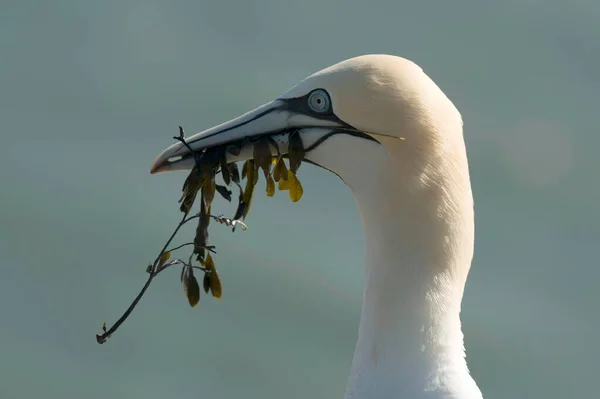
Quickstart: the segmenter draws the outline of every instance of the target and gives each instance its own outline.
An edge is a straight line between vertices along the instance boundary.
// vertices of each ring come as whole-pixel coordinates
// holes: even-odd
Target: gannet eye
[[[328,94],[325,90],[321,89],[317,89],[310,93],[307,102],[310,109],[315,112],[320,113],[325,113],[330,111],[331,104],[330,99]]]

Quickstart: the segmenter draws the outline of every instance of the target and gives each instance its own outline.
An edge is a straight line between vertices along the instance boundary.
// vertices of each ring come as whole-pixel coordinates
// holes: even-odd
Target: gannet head
[[[307,151],[306,160],[336,173],[351,187],[356,186],[353,181],[363,177],[356,174],[358,164],[370,158],[364,155],[372,151],[375,158],[387,157],[391,152],[399,162],[396,166],[400,177],[410,169],[416,173],[445,147],[457,141],[462,145],[462,121],[459,113],[450,101],[416,64],[403,58],[389,55],[365,55],[341,62],[311,75],[274,100],[232,120],[189,137],[187,142],[194,151],[241,140],[298,130]],[[195,163],[183,143],[176,143],[164,150],[156,159],[150,173],[191,169]],[[252,151],[237,151],[228,155],[228,161],[240,161],[252,157]]]
[[[474,232],[473,205],[461,116],[452,103],[426,74],[415,64],[403,58],[386,55],[366,55],[341,62],[311,75],[274,100],[232,120],[199,133],[187,139],[192,151],[200,151],[215,146],[231,144],[234,148],[226,153],[228,163],[253,158],[252,141],[264,136],[274,137],[282,154],[286,154],[290,132],[298,132],[305,150],[305,160],[329,170],[341,177],[352,190],[361,215],[367,245],[365,289],[358,340],[346,398],[426,397],[416,395],[428,392],[427,397],[482,398],[479,390],[467,372],[459,317],[462,295],[473,253]],[[151,173],[192,169],[195,161],[187,148],[180,142],[164,150],[152,164]]]

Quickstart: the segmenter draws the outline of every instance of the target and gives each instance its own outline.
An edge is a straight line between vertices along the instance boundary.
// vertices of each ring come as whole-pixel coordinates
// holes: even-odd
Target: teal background
[[[391,53],[415,60],[451,98],[463,114],[476,206],[476,253],[464,300],[463,317],[469,365],[486,398],[597,398],[599,271],[597,257],[600,215],[598,101],[600,58],[600,3],[591,1],[360,1],[76,1],[1,1],[0,10],[0,247],[2,258],[0,285],[0,398],[342,398],[356,338],[362,290],[363,237],[358,214],[348,189],[336,176],[305,164],[300,172],[306,194],[298,205],[290,202],[286,195],[256,196],[245,233],[212,226],[211,238],[220,250],[216,261],[225,285],[221,302],[204,295],[197,309],[188,307],[175,269],[159,276],[129,320],[105,346],[97,345],[94,337],[105,319],[109,324],[120,316],[145,281],[144,271],[179,219],[177,203],[185,172],[151,176],[148,168],[182,124],[189,133],[202,130],[271,100],[309,74],[338,61],[365,53]]]

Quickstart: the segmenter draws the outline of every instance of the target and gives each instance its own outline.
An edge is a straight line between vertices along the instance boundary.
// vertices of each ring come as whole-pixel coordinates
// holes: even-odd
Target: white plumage
[[[345,397],[349,399],[404,399],[441,398],[472,399],[482,397],[467,368],[459,313],[465,284],[473,255],[474,233],[473,203],[461,116],[453,104],[427,75],[415,64],[402,58],[388,55],[366,55],[341,62],[308,77],[277,99],[235,119],[197,134],[189,139],[194,150],[234,141],[244,137],[298,129],[305,147],[318,142],[336,129],[343,128],[365,133],[378,141],[368,140],[359,135],[337,134],[329,137],[306,155],[306,159],[338,174],[351,189],[360,212],[366,239],[365,285],[358,338]],[[152,173],[192,168],[193,161],[179,142],[165,150],[156,160],[152,168]],[[329,97],[330,114],[321,114],[302,102],[316,89],[323,89]],[[251,151],[242,151],[238,157],[231,156],[230,161],[247,159]]]

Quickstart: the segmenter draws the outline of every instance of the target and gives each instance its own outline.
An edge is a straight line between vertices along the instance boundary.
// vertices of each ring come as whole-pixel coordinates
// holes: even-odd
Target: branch
[[[105,322],[102,327],[103,334],[96,334],[97,343],[103,344],[124,322],[134,310],[156,276],[163,271],[175,265],[182,265],[181,278],[189,304],[193,307],[200,301],[200,285],[194,275],[194,269],[204,272],[202,287],[206,293],[211,292],[213,297],[219,299],[222,294],[222,285],[211,254],[216,254],[215,246],[208,245],[208,226],[211,219],[220,224],[231,227],[234,232],[238,225],[245,231],[248,226],[243,222],[249,211],[255,187],[259,178],[258,171],[262,168],[267,184],[267,196],[273,196],[275,191],[275,182],[279,182],[279,190],[287,190],[292,201],[296,202],[302,197],[303,189],[296,174],[306,152],[298,133],[289,133],[288,154],[282,154],[277,143],[270,137],[253,143],[253,158],[245,162],[241,175],[235,163],[227,163],[227,149],[249,144],[236,142],[210,148],[201,152],[194,152],[186,140],[183,128],[179,126],[179,135],[173,138],[183,144],[194,158],[195,164],[183,185],[180,209],[183,216],[155,259],[145,270],[149,275],[147,281],[122,316],[107,330]],[[216,184],[215,179],[219,172],[222,176],[225,183],[229,187],[233,182],[239,188],[238,205],[233,218],[229,218],[210,214],[211,204],[217,191],[226,201],[231,201],[231,191],[225,187]],[[194,240],[168,249],[183,225],[197,218],[198,224]],[[189,246],[194,247],[187,262],[177,259],[167,262],[173,252]],[[200,212],[192,216],[188,215],[200,190]],[[276,149],[275,169],[271,170],[273,159],[271,146]],[[288,170],[283,160],[286,155],[290,165]],[[246,183],[243,189],[240,183],[245,177]],[[201,266],[193,265],[194,258]]]
[[[189,209],[185,210],[181,220],[153,262],[146,270],[149,274],[148,279],[138,294],[130,305],[120,318],[107,330],[105,322],[102,327],[103,334],[96,334],[96,339],[99,344],[103,344],[117,330],[133,311],[145,293],[156,276],[167,268],[176,264],[182,264],[184,268],[190,270],[194,269],[216,275],[216,270],[209,270],[205,267],[196,266],[192,265],[192,258],[195,253],[207,251],[216,254],[215,247],[207,245],[199,245],[193,242],[185,243],[167,250],[169,246],[183,225],[195,219],[200,219],[201,224],[209,218],[213,219],[221,224],[235,227],[239,223],[244,231],[247,227],[244,223],[235,219],[226,218],[222,215],[216,216],[208,214],[203,217],[203,210],[206,208],[210,209],[210,204],[203,206],[201,212],[193,216],[189,216]],[[194,250],[190,256],[190,259],[188,263],[179,260],[165,264],[171,253],[186,246],[194,246]],[[203,154],[199,156],[194,152],[186,141],[183,128],[180,125],[179,130],[180,134],[175,139],[183,143],[190,152],[194,158],[198,169],[203,166]],[[204,190],[204,183],[194,188],[198,192],[201,188]],[[188,178],[193,177],[197,177],[194,169]],[[214,174],[210,177],[214,183]],[[203,254],[199,259],[202,263]],[[212,191],[214,197],[214,187]]]

